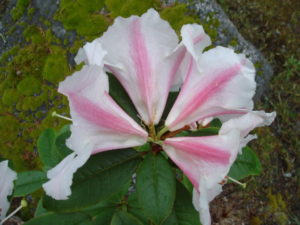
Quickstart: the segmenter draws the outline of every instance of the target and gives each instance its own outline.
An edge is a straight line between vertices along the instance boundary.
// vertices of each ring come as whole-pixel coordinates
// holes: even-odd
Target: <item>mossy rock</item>
[[[24,13],[30,2],[30,0],[18,0],[18,1],[15,7],[12,9],[11,14],[12,17],[14,21],[19,20],[17,19],[21,18]]]
[[[181,27],[185,24],[200,23],[199,19],[194,16],[189,15],[188,12],[187,5],[185,4],[177,4],[172,7],[164,8],[161,12],[160,14],[163,19],[168,21],[174,30],[179,34]]]
[[[17,89],[19,92],[20,93],[26,96],[29,96],[35,94],[39,94],[41,90],[41,82],[37,79],[33,77],[25,77],[25,78],[21,80],[18,84]]]
[[[69,65],[68,67],[67,57],[66,59],[65,55],[57,54],[53,54],[48,56],[44,65],[42,75],[44,79],[55,84],[56,83],[59,81],[61,81],[69,71]]]
[[[20,95],[16,89],[6,89],[3,94],[2,101],[3,104],[9,106],[11,106],[17,103],[20,97]]]
[[[132,15],[140,15],[147,11],[149,8],[153,8],[153,7],[157,8],[160,4],[160,1],[156,0],[142,0],[144,1],[138,0],[105,0],[105,3],[110,12],[113,17],[121,16],[124,17],[128,17]]]
[[[109,24],[105,17],[99,13],[104,6],[103,0],[97,0],[91,1],[79,0],[75,1],[69,0],[62,0],[60,3],[60,10],[56,13],[55,18],[63,23],[65,29],[70,30],[75,30],[79,35],[84,36],[96,35],[99,34],[105,30]]]

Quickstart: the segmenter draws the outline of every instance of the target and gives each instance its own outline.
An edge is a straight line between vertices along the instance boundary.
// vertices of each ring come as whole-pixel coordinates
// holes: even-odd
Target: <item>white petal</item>
[[[87,161],[91,154],[92,153],[87,151],[78,155],[76,153],[72,153],[65,158],[57,165],[55,167],[48,171],[47,176],[50,180],[44,184],[43,185],[44,191],[45,189],[46,194],[57,200],[66,200],[71,194],[71,187],[72,183],[73,175],[77,170],[79,168]]]
[[[147,137],[147,132],[143,130],[140,126],[121,109],[108,94],[108,78],[100,66],[93,65],[83,67],[83,69],[66,78],[59,86],[59,91],[68,97],[70,104],[70,111],[73,123],[71,126],[71,136],[66,142],[67,146],[75,152],[68,156],[55,167],[49,171],[47,175],[50,180],[46,183],[43,186],[47,194],[58,200],[66,200],[71,193],[71,189],[73,174],[87,161],[91,154],[104,151],[122,148],[132,147],[145,144]]]
[[[179,95],[166,120],[166,126],[172,131],[180,128],[197,121],[210,117],[217,117],[230,114],[243,114],[253,108],[253,103],[252,98],[255,92],[256,84],[254,78],[255,70],[251,62],[242,55],[235,54],[231,49],[221,47],[217,47],[206,52],[199,56],[199,60],[197,64],[191,57],[190,63],[189,72],[185,80]]]
[[[170,88],[172,84],[172,75],[169,70],[171,66],[166,58],[171,54],[178,44],[178,39],[174,31],[167,22],[161,19],[155,10],[150,9],[140,17],[134,16],[125,19],[120,17],[116,18],[114,23],[100,39],[102,45],[108,53],[105,57],[105,62],[106,66],[119,80],[129,95],[141,117],[146,124],[154,123],[158,123],[163,111]],[[166,73],[161,71],[168,71]]]
[[[74,59],[77,64],[79,64],[82,62],[83,62],[88,65],[97,65],[102,67],[103,65],[103,60],[104,56],[108,53],[102,48],[101,44],[98,39],[95,39],[93,42],[85,44],[83,48],[80,48],[77,54]]]
[[[240,135],[240,152],[243,147],[247,145],[248,142],[252,140],[257,138],[257,136],[255,135],[248,135],[252,130],[258,127],[267,126],[268,126],[272,123],[276,116],[275,112],[270,113],[266,113],[262,111],[252,111],[250,112],[237,118],[235,118],[231,119],[224,123],[223,124],[219,132],[221,134],[225,134],[230,131],[235,129],[239,131]]]
[[[188,52],[192,55],[195,60],[198,61],[198,59],[202,53],[204,49],[210,45],[211,45],[211,41],[209,37],[204,31],[202,26],[197,24],[188,24],[183,26],[181,30],[182,42],[186,48]]]
[[[4,219],[9,208],[9,202],[7,199],[8,196],[12,194],[13,188],[13,181],[17,179],[17,175],[16,172],[15,172],[8,167],[8,160],[0,162],[0,221]]]
[[[190,60],[197,61],[204,49],[210,45],[211,41],[208,35],[204,32],[203,27],[197,24],[187,24],[182,27],[181,30],[182,41],[181,42],[168,59],[172,60],[173,64],[172,68],[175,72],[175,78],[173,82],[172,91],[178,91],[184,81],[186,77],[189,72],[189,68]]]
[[[70,110],[73,123],[71,127],[72,133],[66,144],[73,150],[78,153],[86,151],[87,147],[94,153],[102,151],[136,146],[144,144],[147,139],[147,132],[142,129],[139,125],[120,108],[108,94],[108,82],[107,75],[102,71],[101,67],[95,66],[85,66],[81,71],[75,73],[64,81],[59,86],[59,91],[69,97],[70,105]]]
[[[225,133],[213,136],[191,137],[185,137],[169,138],[165,140],[163,147],[165,151],[172,160],[184,173],[189,179],[194,186],[193,199],[193,203],[195,207],[200,213],[200,220],[203,225],[210,225],[210,221],[209,202],[215,198],[222,190],[222,186],[220,184],[228,173],[230,168],[237,156],[238,151],[240,147],[240,134],[237,129],[233,129]]]

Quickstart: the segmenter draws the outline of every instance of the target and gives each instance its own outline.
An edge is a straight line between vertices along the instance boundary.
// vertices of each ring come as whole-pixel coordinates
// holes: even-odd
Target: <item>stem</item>
[[[55,110],[52,114],[53,117],[58,117],[69,121],[73,121],[72,120],[71,118],[58,114]]]
[[[157,139],[160,139],[162,136],[164,134],[169,130],[168,127],[165,126],[165,127],[158,132]]]

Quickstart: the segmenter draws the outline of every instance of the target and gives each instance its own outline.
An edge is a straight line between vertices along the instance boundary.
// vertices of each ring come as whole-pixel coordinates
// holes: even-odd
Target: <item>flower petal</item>
[[[172,77],[173,82],[171,91],[178,91],[188,73],[189,69],[189,63],[191,59],[197,61],[203,50],[211,44],[211,41],[208,35],[204,31],[202,26],[197,24],[187,24],[182,27],[181,30],[182,41],[181,42],[174,51],[167,59],[168,63],[170,68],[171,68],[169,72],[171,74],[168,76]],[[166,67],[162,67],[163,69]]]
[[[73,123],[71,126],[71,135],[66,142],[67,146],[75,152],[68,156],[55,167],[49,171],[47,175],[51,180],[44,184],[44,188],[47,194],[58,200],[67,199],[71,192],[70,187],[72,183],[73,174],[86,162],[91,155],[103,151],[142,145],[147,141],[147,132],[142,129],[139,125],[120,108],[108,94],[108,78],[101,67],[94,65],[92,66],[86,66],[80,71],[75,73],[71,76],[67,77],[59,86],[59,91],[68,97],[70,104],[70,111]]]
[[[130,147],[144,144],[147,139],[147,132],[142,129],[139,125],[120,108],[108,94],[108,79],[106,74],[102,71],[101,67],[95,66],[85,66],[81,71],[75,73],[64,81],[60,83],[59,91],[69,97],[71,115],[73,122],[71,129],[72,133],[70,138],[67,141],[68,146],[77,153],[84,151],[88,148],[92,148],[91,152],[94,153],[114,149]]]
[[[13,182],[16,178],[17,180],[17,176],[16,172],[15,172],[8,167],[8,160],[0,162],[0,221],[4,219],[9,208],[9,202],[7,199],[8,196],[12,194],[13,188]]]
[[[169,138],[165,140],[163,147],[168,155],[186,175],[192,183],[194,187],[194,192],[193,201],[196,209],[201,212],[201,223],[204,225],[210,224],[209,203],[215,196],[221,192],[222,187],[219,183],[224,179],[236,157],[240,146],[240,135],[237,129],[233,129],[225,134],[212,136],[192,137],[185,137]]]
[[[79,64],[82,62],[83,62],[88,65],[97,65],[102,67],[103,65],[103,59],[106,54],[106,51],[102,48],[101,44],[98,39],[95,39],[94,41],[90,43],[86,43],[83,48],[80,48],[77,54],[74,59],[77,64]]]
[[[240,134],[240,153],[242,147],[246,146],[248,142],[254,139],[256,139],[256,135],[248,135],[251,131],[257,127],[268,126],[272,123],[276,116],[276,112],[268,113],[263,112],[265,111],[251,111],[244,115],[237,118],[234,118],[229,120],[223,124],[219,132],[219,134],[224,134],[228,132],[233,129],[239,130]]]
[[[211,40],[208,35],[204,32],[204,30],[202,26],[197,24],[188,24],[183,26],[181,30],[182,42],[184,46],[185,46],[187,50],[193,57],[197,62],[199,60],[198,59],[201,55],[204,49],[210,45],[211,45]]]
[[[164,59],[174,50],[178,43],[178,39],[174,31],[167,22],[161,19],[155,10],[150,9],[140,17],[134,16],[125,19],[120,17],[116,18],[114,23],[100,39],[102,45],[108,53],[105,59],[106,66],[118,79],[128,93],[140,115],[146,124],[154,123],[158,123],[164,108],[172,81],[169,75],[161,72],[163,66],[169,70],[169,65],[165,65]]]
[[[252,98],[255,92],[256,84],[254,78],[255,74],[255,70],[251,62],[244,57],[246,56],[236,54],[230,49],[222,47],[217,47],[201,54],[198,63],[191,57],[189,64],[189,70],[178,97],[166,120],[166,126],[172,131],[194,122],[203,120],[210,117],[217,117],[223,115],[234,114],[244,114],[253,108],[253,103]]]
[[[51,180],[43,184],[43,187],[47,195],[51,196],[52,197],[57,200],[66,200],[71,194],[71,188],[70,188],[72,183],[73,175],[77,170],[79,168],[88,160],[91,154],[92,153],[88,152],[88,151],[77,155],[76,153],[72,153],[65,158],[57,165],[55,167],[48,171],[47,176],[47,177]]]

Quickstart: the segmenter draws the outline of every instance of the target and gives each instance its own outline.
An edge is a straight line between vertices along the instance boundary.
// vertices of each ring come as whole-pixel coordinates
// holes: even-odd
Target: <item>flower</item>
[[[17,177],[17,176],[16,172],[15,172],[8,167],[8,160],[0,162],[0,221],[3,220],[9,208],[9,202],[7,199],[8,196],[12,194],[13,188],[13,182]]]
[[[201,221],[203,225],[210,225],[209,203],[222,189],[220,183],[227,174],[241,148],[254,138],[249,132],[256,127],[268,125],[273,121],[276,113],[269,113],[254,111],[252,98],[255,93],[255,70],[252,63],[242,54],[236,54],[233,50],[218,46],[207,51],[203,50],[211,44],[211,40],[200,25],[194,24],[184,25],[181,30],[181,43],[174,31],[167,22],[161,19],[155,10],[150,9],[140,17],[134,16],[127,18],[118,17],[112,26],[99,38],[81,48],[75,58],[76,63],[84,62],[86,64],[81,71],[74,73],[59,84],[59,92],[67,96],[69,100],[72,120],[71,133],[66,145],[74,151],[55,167],[48,172],[49,181],[43,185],[46,193],[56,199],[67,199],[71,192],[70,188],[74,172],[87,161],[91,154],[109,150],[138,146],[148,142],[148,133],[124,112],[109,95],[109,87],[106,72],[112,73],[119,81],[127,92],[144,124],[148,126],[151,140],[158,141],[168,155],[188,177],[194,186],[193,200],[195,207],[201,214]],[[223,123],[218,135],[199,137],[177,137],[161,138],[165,131],[175,131],[187,126],[193,128],[197,123],[205,125],[214,118],[219,118]],[[165,127],[155,137],[151,131],[160,122],[167,100],[170,91],[180,89],[179,94],[165,122]]]

